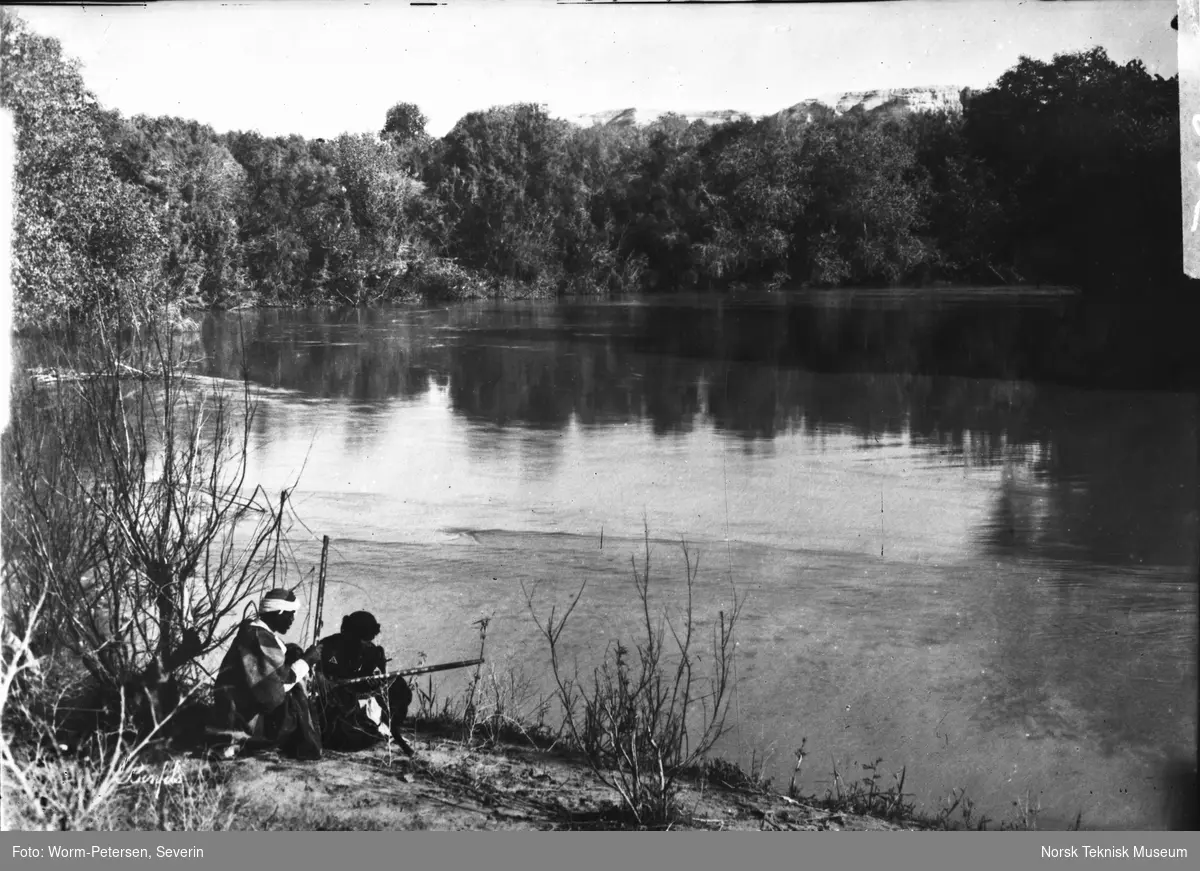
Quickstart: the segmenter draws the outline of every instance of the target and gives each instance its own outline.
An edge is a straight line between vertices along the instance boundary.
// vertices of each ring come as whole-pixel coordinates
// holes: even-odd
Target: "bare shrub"
[[[234,391],[225,383],[197,378],[190,372],[179,334],[165,320],[142,328],[129,343],[120,332],[97,331],[92,349],[71,359],[74,365],[25,381],[14,391],[11,429],[4,435],[3,568],[6,615],[20,634],[34,602],[44,601],[39,626],[29,642],[51,665],[66,663],[65,675],[82,667],[99,702],[89,703],[113,716],[116,697],[123,691],[138,696],[137,716],[146,724],[177,704],[182,687],[205,680],[194,661],[223,645],[236,628],[236,618],[248,599],[279,580],[281,537],[288,491],[276,502],[259,488],[245,494],[248,451],[256,406],[246,380]],[[74,691],[63,685],[58,700]]]
[[[482,679],[476,704],[474,734],[486,746],[494,746],[509,740],[524,741],[535,747],[550,748],[556,743],[556,738],[546,721],[551,701],[539,690],[536,681],[523,671],[512,668],[501,671],[492,666]]]
[[[3,627],[3,656],[0,660],[0,720],[5,726],[0,746],[0,781],[3,785],[0,815],[6,830],[106,830],[131,829],[190,830],[227,828],[235,812],[222,778],[202,763],[188,766],[181,762],[146,764],[147,751],[172,719],[173,711],[143,730],[135,729],[129,698],[122,687],[117,728],[93,734],[83,747],[72,753],[54,740],[55,719],[42,717],[30,703],[46,695],[42,683],[46,674],[32,644],[46,600],[45,592],[29,611],[23,633],[17,634],[8,620]],[[17,738],[8,724],[22,722],[25,734]]]
[[[682,778],[706,755],[727,729],[725,723],[732,688],[733,632],[742,604],[734,591],[731,611],[721,611],[712,627],[710,665],[703,672],[698,669],[694,592],[698,567],[685,541],[681,543],[685,563],[686,605],[673,621],[665,609],[657,618],[652,612],[650,536],[645,528],[642,566],[631,558],[634,587],[640,610],[640,628],[632,649],[620,640],[608,646],[599,665],[587,676],[581,676],[577,664],[569,671],[563,660],[563,635],[587,585],[585,581],[561,615],[553,605],[544,619],[539,618],[534,602],[535,589],[524,591],[529,612],[548,645],[566,737],[583,752],[597,777],[620,795],[623,804],[639,825],[660,825],[673,819]]]

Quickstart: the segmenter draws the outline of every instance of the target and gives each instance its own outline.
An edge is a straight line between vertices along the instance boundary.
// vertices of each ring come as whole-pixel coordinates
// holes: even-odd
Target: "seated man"
[[[357,750],[391,737],[405,754],[412,755],[412,749],[398,732],[412,699],[412,691],[401,676],[338,686],[338,682],[371,675],[385,675],[387,661],[383,648],[373,643],[382,629],[371,612],[359,611],[343,617],[340,633],[321,639],[322,702],[319,710],[323,733],[330,748]]]
[[[252,738],[272,743],[283,753],[301,759],[316,759],[321,757],[321,736],[314,723],[304,683],[310,669],[320,658],[319,645],[303,652],[298,645],[284,642],[282,637],[293,625],[297,604],[294,592],[274,588],[259,602],[257,618],[242,623],[219,669],[215,684],[215,725],[224,730],[246,732]]]

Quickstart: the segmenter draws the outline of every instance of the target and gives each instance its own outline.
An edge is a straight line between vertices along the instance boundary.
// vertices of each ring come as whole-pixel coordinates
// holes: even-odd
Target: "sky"
[[[126,114],[175,115],[206,122],[218,131],[256,129],[267,135],[299,134],[311,137],[380,130],[388,107],[400,101],[417,103],[429,118],[428,133],[443,136],[466,112],[516,102],[536,102],[565,117],[628,107],[686,112],[725,109],[765,114],[823,94],[893,87],[945,85],[985,87],[1025,54],[1039,59],[1100,44],[1118,61],[1141,58],[1150,70],[1168,77],[1176,72],[1174,0],[911,0],[879,3],[557,4],[548,0],[454,0],[438,6],[310,0],[253,0],[241,4],[179,0],[140,7],[22,7],[17,11],[39,33],[60,39],[66,52],[84,62],[84,79],[103,105]]]

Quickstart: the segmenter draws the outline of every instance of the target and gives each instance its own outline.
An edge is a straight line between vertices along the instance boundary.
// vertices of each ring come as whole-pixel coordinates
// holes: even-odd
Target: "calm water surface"
[[[464,658],[478,650],[474,621],[489,614],[488,662],[541,679],[548,656],[530,620],[523,586],[542,613],[589,581],[568,643],[583,663],[632,627],[630,560],[648,523],[655,583],[664,604],[677,608],[683,538],[699,556],[698,609],[703,618],[730,607],[732,583],[743,600],[732,730],[720,752],[742,760],[773,749],[769,771],[786,786],[802,737],[809,750],[801,785],[820,790],[834,759],[844,772],[881,756],[886,773],[908,766],[908,785],[927,809],[960,786],[998,823],[1019,798],[1041,803],[1043,827],[1066,827],[1080,812],[1086,827],[1140,829],[1183,825],[1195,808],[1186,793],[1197,762],[1196,400],[1193,394],[1072,387],[1071,357],[1061,338],[1065,300],[1045,293],[1001,297],[943,294],[665,298],[627,303],[475,304],[425,310],[266,312],[212,316],[202,330],[212,374],[236,379],[245,367],[262,392],[250,477],[274,490],[295,483],[301,558],[314,565],[322,533],[333,539],[326,621],[359,607],[375,611],[396,664]]]

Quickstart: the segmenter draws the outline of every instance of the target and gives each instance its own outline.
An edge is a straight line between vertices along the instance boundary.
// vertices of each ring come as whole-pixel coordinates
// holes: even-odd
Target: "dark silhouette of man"
[[[324,679],[319,713],[323,732],[330,747],[349,750],[360,749],[391,737],[408,756],[413,754],[412,748],[399,733],[413,696],[407,682],[399,676],[340,687],[339,681],[386,673],[387,658],[382,647],[374,643],[382,628],[371,612],[359,611],[343,617],[340,632],[321,640],[320,672]]]

